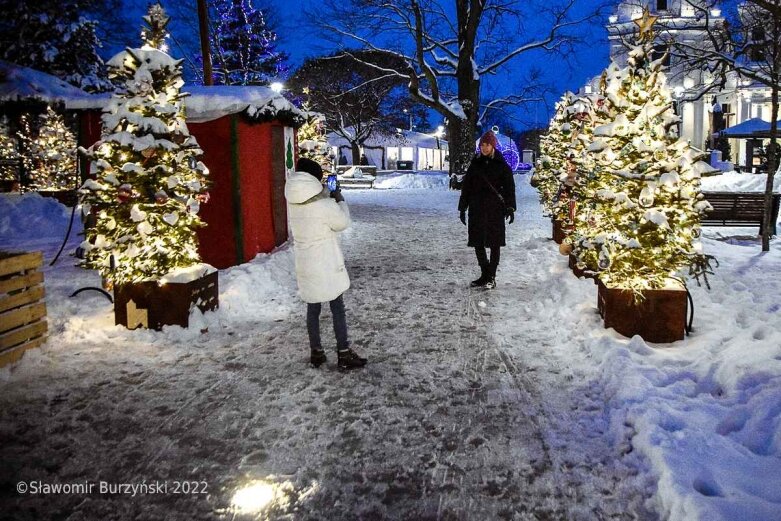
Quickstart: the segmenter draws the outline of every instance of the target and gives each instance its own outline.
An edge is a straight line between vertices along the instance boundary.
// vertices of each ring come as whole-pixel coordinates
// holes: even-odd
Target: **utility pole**
[[[206,2],[208,0],[197,0],[201,49],[203,61],[203,77],[204,85],[213,85],[212,68],[209,39],[208,18],[208,12]]]

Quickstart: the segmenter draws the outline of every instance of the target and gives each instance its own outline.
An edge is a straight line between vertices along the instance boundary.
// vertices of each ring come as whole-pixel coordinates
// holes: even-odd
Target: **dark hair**
[[[308,173],[313,176],[319,180],[322,180],[323,175],[323,171],[321,166],[316,162],[310,159],[306,158],[300,158],[297,163],[296,168],[297,171],[304,172]]]

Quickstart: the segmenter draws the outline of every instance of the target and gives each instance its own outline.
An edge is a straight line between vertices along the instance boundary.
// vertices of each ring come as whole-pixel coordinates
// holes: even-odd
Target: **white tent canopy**
[[[361,147],[362,154],[366,156],[368,163],[375,166],[379,169],[396,169],[399,162],[412,161],[412,169],[421,170],[431,169],[438,170],[444,170],[448,168],[446,159],[448,152],[448,143],[444,139],[438,138],[433,134],[427,134],[413,131],[399,130],[395,133],[390,135],[372,135]],[[327,136],[328,145],[336,149],[337,163],[343,155],[348,164],[352,164],[352,157],[350,144],[345,138],[331,131]]]

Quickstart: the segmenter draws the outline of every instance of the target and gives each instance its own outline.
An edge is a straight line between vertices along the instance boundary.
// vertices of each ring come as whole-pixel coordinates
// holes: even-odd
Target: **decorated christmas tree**
[[[588,226],[582,227],[574,252],[583,265],[597,265],[600,280],[608,286],[630,289],[639,297],[642,290],[675,286],[673,279],[681,277],[685,268],[696,273],[708,266],[699,241],[701,214],[710,207],[700,193],[700,173],[707,168],[687,142],[678,138],[676,127],[679,118],[674,114],[671,96],[662,69],[662,60],[653,61],[653,19],[646,8],[643,18],[635,21],[641,29],[636,44],[629,54],[628,67],[608,77],[604,93],[615,114],[611,121],[594,129],[594,139],[589,149],[594,155],[595,176],[590,183],[591,197],[585,202],[589,212],[577,212],[587,219]]]
[[[19,157],[17,139],[10,129],[8,118],[4,116],[0,118],[0,181],[18,181],[18,161]]]
[[[570,146],[570,161],[572,176],[572,185],[570,192],[572,200],[571,230],[564,242],[569,246],[580,244],[581,239],[588,237],[597,217],[594,209],[597,203],[595,195],[600,188],[601,180],[595,154],[590,151],[594,138],[594,129],[611,121],[615,114],[615,108],[606,96],[607,78],[620,73],[619,68],[612,62],[610,67],[603,72],[598,92],[581,97],[576,104],[576,118],[578,125]],[[586,252],[578,260],[577,268],[594,272],[598,270],[596,260]]]
[[[82,245],[86,252],[84,266],[99,270],[111,283],[118,284],[158,279],[179,268],[186,268],[199,262],[196,229],[203,225],[198,215],[200,204],[207,199],[206,186],[208,170],[198,158],[202,153],[184,122],[181,60],[175,60],[161,50],[163,39],[158,37],[165,28],[167,18],[159,6],[153,6],[145,19],[148,26],[144,32],[144,45],[139,49],[127,49],[109,60],[110,74],[118,86],[103,118],[104,134],[102,139],[84,152],[97,170],[96,179],[87,181],[82,188],[83,211],[96,213],[97,225],[86,230],[87,239]]]
[[[559,199],[562,175],[566,176],[567,170],[569,150],[572,133],[571,128],[575,113],[574,105],[577,97],[568,90],[556,105],[554,115],[549,125],[548,133],[540,139],[540,157],[537,162],[534,175],[535,185],[540,194],[540,199],[543,206],[548,212],[554,213]]]
[[[78,187],[79,178],[76,163],[76,154],[77,146],[74,134],[66,125],[63,116],[56,112],[51,107],[47,107],[46,112],[38,116],[35,125],[30,124],[29,116],[23,116],[22,121],[22,130],[18,133],[25,172],[25,179],[23,185],[23,190],[72,190]]]
[[[262,11],[253,7],[251,0],[223,0],[218,9],[219,14],[212,42],[213,75],[215,84],[234,85],[267,85],[285,74],[286,70],[284,63],[286,55],[276,50],[276,33],[269,27]]]
[[[309,88],[304,88],[303,93],[304,97],[301,108],[305,111],[307,118],[306,122],[297,131],[298,146],[299,157],[305,157],[313,160],[319,163],[320,165],[329,169],[332,167],[333,158],[328,145],[326,136],[325,117],[323,114],[311,111],[311,107],[308,98],[309,92]]]

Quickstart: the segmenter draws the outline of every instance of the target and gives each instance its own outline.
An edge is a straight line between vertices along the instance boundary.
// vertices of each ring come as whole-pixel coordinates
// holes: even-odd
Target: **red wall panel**
[[[239,126],[239,153],[243,225],[244,231],[244,262],[253,259],[258,253],[271,251],[275,247],[271,192],[271,124],[250,124],[242,121]]]
[[[232,178],[232,164],[230,140],[230,116],[211,121],[202,123],[188,123],[188,127],[192,135],[196,137],[199,145],[204,150],[204,155],[201,159],[210,171],[209,179],[211,184],[209,189],[210,199],[208,203],[201,205],[200,216],[208,225],[198,230],[199,250],[203,261],[212,265],[220,270],[238,264],[236,247],[235,226],[233,209]]]

